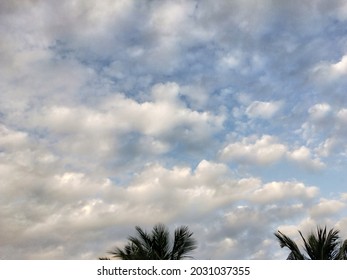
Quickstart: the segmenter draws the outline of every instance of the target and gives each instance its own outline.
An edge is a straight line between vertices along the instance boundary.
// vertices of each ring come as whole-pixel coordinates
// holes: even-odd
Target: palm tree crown
[[[170,239],[169,229],[162,224],[158,224],[153,227],[152,231],[148,233],[138,226],[135,227],[137,232],[136,236],[132,236],[128,237],[128,242],[123,249],[117,247],[109,252],[113,257],[125,260],[178,260],[191,257],[188,254],[196,248],[196,240],[192,237],[193,233],[189,231],[188,226],[181,226],[175,230],[173,240]]]
[[[299,232],[304,244],[303,245],[305,253],[301,252],[297,244],[291,239],[281,232],[279,230],[275,235],[279,241],[281,248],[286,247],[290,250],[290,252],[287,258],[289,260],[347,260],[347,239],[343,241],[341,239],[339,236],[339,231],[335,229],[331,229],[328,233],[326,228],[317,227],[317,234],[311,233],[306,239],[300,231]]]

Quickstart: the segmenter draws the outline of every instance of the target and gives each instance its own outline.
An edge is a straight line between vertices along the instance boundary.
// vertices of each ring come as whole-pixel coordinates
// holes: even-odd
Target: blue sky
[[[5,0],[0,3],[0,182],[0,249],[2,259],[97,259],[114,246],[122,246],[137,224],[149,230],[158,221],[167,224],[172,230],[178,225],[188,225],[200,244],[194,255],[195,259],[284,259],[288,252],[280,248],[272,233],[279,229],[296,239],[298,229],[308,233],[318,225],[335,226],[347,237],[346,203],[347,107],[347,3],[341,0],[247,1],[134,1],[130,0],[22,1]]]

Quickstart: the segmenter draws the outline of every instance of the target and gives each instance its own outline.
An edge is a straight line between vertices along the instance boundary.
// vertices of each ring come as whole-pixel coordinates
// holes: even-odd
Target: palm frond
[[[336,260],[347,260],[347,238],[341,245],[339,249],[338,254],[336,256]]]
[[[278,233],[273,234],[278,238],[280,245],[281,248],[287,247],[290,251],[290,253],[287,258],[289,260],[304,260],[305,258],[303,254],[301,252],[297,245],[292,239],[288,237],[280,231],[276,232]]]
[[[171,257],[172,260],[176,260],[184,258],[191,258],[189,257],[188,253],[197,248],[197,244],[196,240],[192,237],[193,233],[189,231],[188,227],[186,226],[182,226],[175,230],[174,237],[174,242],[172,250]]]
[[[317,226],[317,234],[312,233],[308,236],[307,241],[300,232],[300,234],[304,242],[305,250],[309,256],[311,260],[331,260],[336,259],[339,251],[340,242],[339,241],[339,230],[332,229],[327,233],[326,227],[322,228]]]
[[[162,224],[155,225],[152,231],[153,245],[153,252],[155,255],[156,259],[161,260],[165,260],[169,259],[170,255],[170,243],[169,232],[167,228]]]
[[[339,230],[331,229],[327,232],[326,225],[324,228],[317,226],[316,233],[311,232],[306,239],[303,235],[301,231],[298,231],[304,244],[304,249],[307,255],[301,254],[295,242],[283,234],[279,231],[274,235],[279,239],[281,248],[285,247],[289,248],[291,252],[288,257],[288,259],[299,259],[322,260],[336,260],[347,259],[347,239],[342,244],[339,234]]]

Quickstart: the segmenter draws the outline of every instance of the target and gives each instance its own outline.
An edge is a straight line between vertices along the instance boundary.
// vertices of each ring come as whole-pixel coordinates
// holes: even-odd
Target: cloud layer
[[[347,7],[345,1],[223,1],[72,1],[5,1],[0,3],[0,172],[0,249],[2,259],[97,259],[115,245],[122,246],[137,224],[149,230],[155,223],[164,222],[171,228],[185,224],[194,232],[199,245],[194,257],[198,259],[284,259],[288,252],[280,249],[272,233],[279,229],[295,237],[297,228],[307,232],[320,223],[335,226],[347,235],[345,175],[347,145],[347,101],[346,96],[347,54],[345,30]]]

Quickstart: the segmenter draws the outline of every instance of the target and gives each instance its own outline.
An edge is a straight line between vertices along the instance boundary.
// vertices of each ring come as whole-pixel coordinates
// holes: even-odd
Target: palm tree
[[[198,247],[195,245],[197,244],[196,240],[192,237],[193,233],[189,230],[187,226],[181,226],[174,231],[174,237],[171,241],[167,227],[162,224],[158,224],[153,227],[152,231],[148,233],[138,226],[134,227],[136,228],[137,235],[128,237],[128,244],[122,249],[118,247],[108,252],[116,258],[126,260],[178,260],[188,258],[190,258],[189,253]]]
[[[287,258],[289,260],[347,260],[347,239],[343,241],[341,239],[339,236],[339,230],[331,229],[328,233],[326,228],[317,227],[317,233],[315,234],[313,233],[309,234],[307,238],[304,238],[302,233],[299,230],[299,233],[303,241],[305,253],[301,252],[297,244],[291,239],[281,232],[279,230],[275,235],[279,241],[281,248],[286,247],[290,250],[290,252]]]

